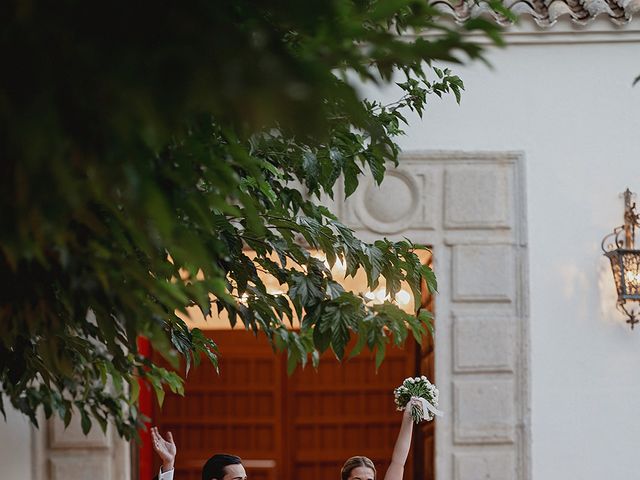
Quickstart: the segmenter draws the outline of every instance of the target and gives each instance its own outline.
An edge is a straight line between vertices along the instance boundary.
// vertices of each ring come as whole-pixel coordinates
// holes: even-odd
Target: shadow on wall
[[[597,322],[611,325],[626,326],[624,316],[616,309],[617,295],[616,288],[613,278],[609,261],[603,256],[594,262],[591,275],[586,271],[573,264],[562,265],[557,268],[562,282],[562,300],[572,306],[572,314],[582,318],[588,318],[594,314],[589,312],[596,311],[598,315]],[[593,284],[597,285],[597,292],[594,299],[590,294]]]

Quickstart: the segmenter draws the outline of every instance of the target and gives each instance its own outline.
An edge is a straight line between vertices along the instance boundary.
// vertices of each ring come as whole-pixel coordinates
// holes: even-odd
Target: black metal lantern
[[[635,212],[636,204],[630,200],[634,194],[628,189],[623,193],[625,202],[624,225],[615,228],[613,232],[605,237],[602,242],[602,247],[605,256],[609,258],[611,265],[618,295],[617,308],[628,317],[627,321],[633,330],[635,324],[640,323],[640,265],[640,250],[634,249],[635,235],[635,230],[640,224],[640,215]]]

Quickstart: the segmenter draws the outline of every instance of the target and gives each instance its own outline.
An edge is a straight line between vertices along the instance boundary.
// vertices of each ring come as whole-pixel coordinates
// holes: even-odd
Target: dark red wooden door
[[[206,363],[192,371],[187,380],[184,397],[167,393],[162,410],[155,406],[154,421],[163,432],[172,431],[178,448],[176,480],[199,480],[201,466],[212,453],[232,453],[242,457],[251,480],[299,479],[310,480],[325,480],[338,477],[343,462],[352,455],[366,455],[376,463],[381,479],[386,471],[400,424],[401,414],[394,409],[392,390],[406,377],[417,373],[415,342],[408,342],[404,350],[389,348],[385,360],[376,374],[372,355],[364,354],[339,364],[331,354],[325,354],[317,371],[310,366],[287,377],[284,356],[274,354],[263,338],[256,338],[247,331],[214,331],[210,334],[220,346],[220,376]],[[410,456],[404,478],[413,479],[414,463]]]

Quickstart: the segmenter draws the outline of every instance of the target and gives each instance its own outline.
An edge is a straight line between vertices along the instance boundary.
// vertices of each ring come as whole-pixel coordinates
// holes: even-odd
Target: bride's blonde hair
[[[348,480],[350,474],[353,469],[359,467],[367,467],[373,470],[375,479],[377,474],[375,466],[373,462],[368,457],[362,456],[354,456],[348,459],[347,459],[342,468],[341,473],[341,480]]]

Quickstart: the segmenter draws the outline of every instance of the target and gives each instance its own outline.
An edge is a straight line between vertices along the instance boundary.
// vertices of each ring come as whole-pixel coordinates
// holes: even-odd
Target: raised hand
[[[161,459],[162,463],[162,471],[168,471],[173,469],[177,450],[171,432],[167,432],[167,439],[165,440],[160,434],[156,426],[150,429],[153,448]]]
[[[412,410],[415,408],[419,409],[420,412],[422,412],[423,416],[428,412],[423,412],[423,405],[418,397],[412,397],[407,404],[403,413],[403,422],[409,421],[413,422],[412,414]]]

